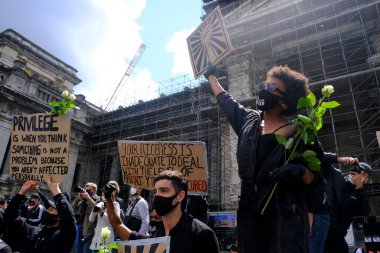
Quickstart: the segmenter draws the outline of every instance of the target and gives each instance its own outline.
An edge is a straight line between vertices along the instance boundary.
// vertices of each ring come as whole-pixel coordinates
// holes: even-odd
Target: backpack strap
[[[136,205],[141,199],[137,199],[139,200],[136,200],[132,203],[130,211],[128,216],[131,217],[132,213],[133,210]]]

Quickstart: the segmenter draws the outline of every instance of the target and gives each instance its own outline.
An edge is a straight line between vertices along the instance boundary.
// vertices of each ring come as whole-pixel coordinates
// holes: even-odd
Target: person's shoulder
[[[140,201],[136,204],[142,203],[139,205],[142,205],[143,204],[148,206],[148,202],[143,198],[141,197]]]
[[[197,219],[190,216],[189,215],[189,219],[191,219],[191,222],[193,230],[197,232],[209,231],[213,232],[211,228],[207,225],[201,221]]]

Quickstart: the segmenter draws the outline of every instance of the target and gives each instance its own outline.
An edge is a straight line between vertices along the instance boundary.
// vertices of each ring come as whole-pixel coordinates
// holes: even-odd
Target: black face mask
[[[178,194],[173,195],[175,196],[170,197],[154,196],[153,203],[153,209],[155,209],[158,215],[161,216],[165,215],[171,211],[177,206],[179,202],[178,202],[174,205],[171,203]]]
[[[41,224],[49,226],[49,225],[53,225],[59,220],[59,216],[55,214],[51,214],[46,211],[45,210],[41,217]]]
[[[151,227],[155,227],[162,222],[160,221],[155,221],[151,220],[149,223],[150,228]]]
[[[257,108],[263,111],[265,111],[273,108],[279,105],[279,100],[282,98],[278,96],[271,93],[267,90],[264,89],[259,91],[257,100],[256,102]]]

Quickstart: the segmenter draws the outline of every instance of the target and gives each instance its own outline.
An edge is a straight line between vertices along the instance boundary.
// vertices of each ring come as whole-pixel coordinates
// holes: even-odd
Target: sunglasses
[[[287,94],[283,91],[277,88],[276,84],[272,83],[260,83],[259,82],[258,87],[260,90],[264,90],[264,89],[268,91],[269,93],[273,94],[274,91],[276,91],[283,95],[285,95]]]

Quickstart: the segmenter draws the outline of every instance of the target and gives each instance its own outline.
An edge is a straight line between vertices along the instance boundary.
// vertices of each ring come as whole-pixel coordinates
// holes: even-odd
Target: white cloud
[[[146,101],[151,100],[158,97],[158,93],[157,92],[159,88],[159,84],[152,80],[150,71],[146,68],[141,69],[137,68],[134,70],[134,74],[130,77],[124,86],[124,88],[119,97],[120,104],[126,106],[137,103],[140,100]]]
[[[105,1],[101,0],[89,0],[89,5],[87,11],[83,13],[82,18],[65,31],[71,39],[66,41],[70,44],[71,49],[77,57],[77,62],[75,68],[79,70],[78,75],[83,81],[76,89],[76,93],[81,93],[85,95],[87,100],[100,106],[101,105],[105,106],[105,102],[120,81],[137,50],[142,41],[140,34],[141,28],[136,20],[144,9],[146,4],[146,0],[109,0]],[[136,68],[129,79],[138,79],[143,78],[136,75]],[[140,71],[144,77],[149,76],[144,71]],[[148,81],[144,83],[152,83],[152,80]],[[128,84],[132,80],[128,80]]]
[[[166,45],[166,49],[169,53],[173,53],[174,57],[173,66],[171,70],[172,75],[175,76],[179,74],[193,74],[189,55],[188,50],[186,38],[193,32],[195,28],[189,28],[191,29],[186,29],[182,31],[173,33],[169,40],[169,41]]]

